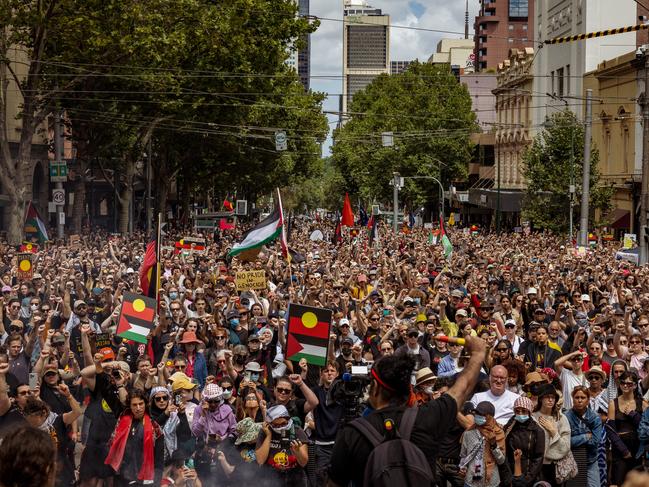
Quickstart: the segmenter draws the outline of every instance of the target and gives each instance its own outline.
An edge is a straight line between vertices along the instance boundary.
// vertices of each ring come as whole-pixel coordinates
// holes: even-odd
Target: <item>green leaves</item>
[[[570,198],[569,187],[574,183],[576,190],[573,205],[576,221],[578,221],[579,203],[581,199],[584,138],[584,126],[571,111],[567,109],[553,115],[546,124],[546,129],[537,135],[523,157],[523,173],[527,181],[527,189],[523,204],[523,218],[530,220],[536,228],[543,228],[557,232],[565,232],[569,225]],[[611,208],[612,188],[600,185],[599,154],[594,146],[591,150],[590,169],[590,213],[592,221],[595,208],[600,210],[605,215]]]
[[[366,89],[354,95],[345,125],[336,131],[334,137],[333,160],[345,179],[346,186],[339,191],[359,194],[364,199],[386,201],[392,193],[389,183],[395,170],[403,176],[431,176],[442,179],[445,184],[466,174],[472,150],[468,135],[479,130],[471,106],[471,100],[464,86],[459,84],[451,72],[445,68],[414,62],[406,72],[396,76],[380,75]],[[431,180],[409,180],[401,194],[408,205],[417,205],[436,200],[438,192]],[[394,132],[394,147],[382,147],[381,132]]]

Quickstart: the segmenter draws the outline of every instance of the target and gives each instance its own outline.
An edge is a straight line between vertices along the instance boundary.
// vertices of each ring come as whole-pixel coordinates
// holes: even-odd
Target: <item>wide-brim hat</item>
[[[197,338],[196,333],[192,331],[185,331],[182,336],[182,340],[178,343],[183,344],[189,344],[191,343],[202,344],[203,342]]]
[[[256,423],[253,419],[248,417],[238,422],[236,426],[236,430],[238,435],[237,439],[235,441],[235,445],[239,445],[242,443],[250,443],[257,440],[262,427],[261,423]]]
[[[437,379],[435,375],[429,367],[425,367],[416,372],[416,387],[426,382]]]

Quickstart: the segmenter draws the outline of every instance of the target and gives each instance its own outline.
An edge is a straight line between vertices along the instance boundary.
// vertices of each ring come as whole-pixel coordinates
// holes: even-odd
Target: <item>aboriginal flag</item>
[[[157,298],[158,275],[157,239],[154,237],[147,245],[143,261],[139,271],[140,279],[140,286],[144,294],[149,297],[153,298]]]
[[[298,361],[304,357],[310,365],[326,366],[331,323],[333,314],[331,310],[290,303],[288,311],[288,330],[286,359],[294,361]]]
[[[122,304],[120,316],[116,332],[116,335],[134,341],[142,343],[147,343],[147,338],[151,330],[153,329],[156,312],[156,300],[145,296],[125,292]]]

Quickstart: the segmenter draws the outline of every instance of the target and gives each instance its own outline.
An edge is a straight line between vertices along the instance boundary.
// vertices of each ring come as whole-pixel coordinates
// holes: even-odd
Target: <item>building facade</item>
[[[304,46],[298,50],[297,57],[297,71],[301,81],[306,91],[310,90],[310,70],[311,48],[311,37],[308,33],[303,39]],[[299,15],[302,17],[308,16],[310,11],[310,0],[298,0]]]
[[[389,74],[390,70],[389,29],[390,17],[379,9],[369,6],[365,0],[344,0],[343,31],[343,94],[341,102],[341,111],[343,115],[348,111],[348,106],[355,93],[365,88],[380,74]]]
[[[532,94],[533,85],[532,64],[534,57],[534,48],[525,48],[523,49],[512,49],[508,59],[499,64],[497,79],[497,87],[493,92],[496,97],[496,146],[495,150],[496,160],[497,185],[506,189],[521,190],[526,188],[525,179],[521,170],[523,154],[532,142],[530,130],[532,122],[532,108],[534,101]]]
[[[498,64],[508,57],[509,50],[513,48],[523,49],[534,45],[534,0],[482,0],[478,16],[475,18],[474,31],[475,67],[476,71],[497,70]],[[551,2],[554,0],[543,0],[543,2]]]
[[[606,222],[618,236],[625,232],[638,233],[638,217],[636,210],[640,204],[640,186],[642,175],[642,119],[641,108],[635,100],[644,92],[644,60],[636,60],[635,52],[633,51],[622,56],[604,61],[598,65],[597,69],[586,74],[583,81],[584,89],[593,89],[593,98],[607,101],[593,106],[592,142],[599,152],[599,166],[602,184],[612,185],[615,190],[612,200],[613,212],[609,215],[595,215],[596,220]]]
[[[540,96],[536,99],[533,122],[536,131],[541,130],[546,117],[551,116],[554,112],[563,110],[567,105],[579,117],[583,117],[583,78],[585,73],[597,69],[598,64],[607,59],[612,59],[635,49],[637,33],[632,32],[624,34],[556,44],[546,45],[539,51],[534,63],[534,92]],[[633,2],[618,2],[607,0],[536,0],[534,16],[537,29],[537,37],[541,39],[549,39],[592,32],[631,25],[637,22],[637,5]]]
[[[437,43],[436,52],[429,56],[428,63],[433,64],[448,64],[453,72],[458,76],[475,72],[474,63],[475,59],[474,52],[474,41],[470,39],[442,39]]]
[[[394,75],[402,73],[408,69],[408,67],[412,61],[391,61],[390,64],[390,75]]]

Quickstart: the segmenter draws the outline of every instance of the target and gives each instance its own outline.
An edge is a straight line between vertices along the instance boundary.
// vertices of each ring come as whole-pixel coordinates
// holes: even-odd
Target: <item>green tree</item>
[[[523,173],[527,181],[527,190],[523,201],[522,216],[533,223],[536,228],[542,228],[558,232],[565,232],[569,226],[569,184],[575,184],[574,221],[578,221],[580,208],[584,142],[584,126],[570,110],[566,109],[549,117],[545,129],[535,137],[531,145],[523,156]],[[593,147],[591,151],[590,166],[590,223],[593,224],[595,210],[600,210],[601,214],[607,214],[611,208],[612,187],[600,184],[599,155],[597,148]]]
[[[402,75],[380,75],[367,87],[353,96],[344,126],[334,132],[333,161],[340,170],[346,184],[339,192],[357,193],[364,200],[391,201],[391,188],[389,183],[395,170],[403,176],[431,176],[441,178],[444,184],[466,176],[473,147],[468,136],[478,130],[469,95],[465,86],[460,84],[448,68],[415,62]],[[409,180],[402,192],[402,197],[408,205],[418,206],[438,197],[436,186],[429,179]],[[394,147],[382,147],[381,132],[394,132]]]

